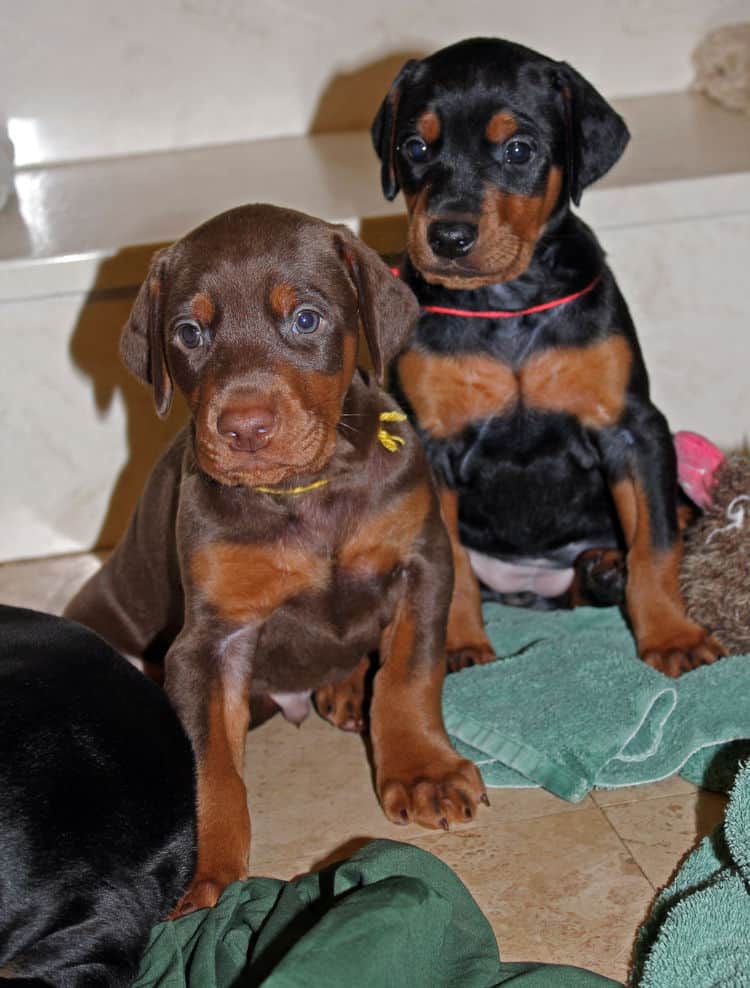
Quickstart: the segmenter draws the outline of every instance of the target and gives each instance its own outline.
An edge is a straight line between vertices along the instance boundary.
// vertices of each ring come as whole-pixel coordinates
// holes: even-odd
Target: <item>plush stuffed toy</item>
[[[704,93],[710,98],[727,108],[750,113],[750,22],[722,26],[708,34],[693,53],[693,61],[696,72],[693,88]]]
[[[691,433],[678,433],[675,437],[682,487],[704,513],[684,531],[684,554],[681,573],[681,584],[689,615],[695,620],[711,628],[731,654],[750,654],[750,454],[735,453],[724,456],[703,438]]]

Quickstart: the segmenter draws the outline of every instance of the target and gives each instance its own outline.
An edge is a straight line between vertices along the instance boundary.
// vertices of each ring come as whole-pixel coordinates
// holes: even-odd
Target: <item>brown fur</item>
[[[518,393],[518,383],[511,369],[489,356],[478,354],[451,356],[428,354],[412,349],[399,358],[398,368],[400,384],[419,421],[430,434],[443,438],[459,434],[469,422],[498,413],[515,401]]]
[[[236,625],[264,620],[286,600],[306,590],[315,589],[325,586],[329,567],[325,560],[292,544],[274,543],[267,545],[244,544],[226,541],[202,546],[191,558],[191,573],[194,586],[215,608],[221,618]]]
[[[558,201],[562,186],[562,171],[553,166],[549,171],[546,188],[542,195],[534,196],[507,195],[492,184],[487,186],[478,218],[478,246],[461,263],[455,274],[445,271],[436,261],[426,232],[437,217],[428,211],[429,187],[422,188],[416,196],[405,195],[410,219],[407,244],[409,255],[425,280],[431,284],[438,284],[450,289],[469,290],[502,281],[513,280],[525,271],[547,220]],[[442,211],[439,218],[455,222],[475,220],[470,214]]]
[[[626,480],[613,485],[612,494],[622,526],[627,548],[628,581],[626,587],[626,603],[639,651],[644,661],[670,676],[677,676],[693,667],[691,653],[698,653],[703,663],[711,663],[723,653],[722,647],[699,625],[686,616],[679,586],[679,571],[682,549],[680,541],[667,551],[655,551],[652,545],[647,497],[643,487],[635,481]]]
[[[505,111],[501,111],[493,115],[490,119],[485,129],[485,135],[488,141],[499,144],[508,140],[517,131],[517,123],[513,115]]]
[[[465,548],[461,545],[458,530],[458,498],[456,492],[443,487],[439,492],[442,518],[450,539],[454,571],[454,588],[449,614],[447,636],[448,664],[451,672],[475,664],[483,664],[494,659],[494,652],[485,631],[481,610],[481,600],[479,586],[475,577]]]
[[[295,290],[290,284],[278,283],[271,288],[270,297],[270,304],[274,313],[279,316],[288,316],[294,309],[297,303],[297,298]]]
[[[551,349],[532,357],[522,372],[522,383],[524,398],[529,405],[549,411],[566,412],[575,416],[588,428],[599,428],[616,423],[622,411],[631,368],[631,350],[625,338],[619,335],[613,335],[599,342],[580,348]]]
[[[202,830],[199,840],[198,857],[193,889],[205,882],[213,882],[218,888],[240,877],[246,877],[250,842],[250,820],[242,774],[245,740],[249,722],[247,702],[242,695],[233,696],[217,691],[209,701],[207,746],[198,766],[198,814]],[[178,915],[193,902],[183,898]]]
[[[750,456],[746,453],[732,453],[719,468],[713,492],[713,505],[685,534],[684,553],[680,573],[680,583],[687,605],[688,614],[692,619],[715,629],[716,634],[731,654],[750,654],[750,574],[748,570],[750,555],[750,501],[742,501],[735,505],[745,512],[737,512],[735,524],[728,515],[729,505],[737,498],[750,496]]]
[[[415,541],[422,529],[432,502],[432,490],[425,484],[420,484],[397,499],[384,510],[376,515],[362,519],[352,536],[344,545],[340,553],[340,562],[345,569],[361,574],[390,572],[412,549]]]
[[[423,114],[417,122],[417,131],[426,143],[430,144],[434,142],[439,138],[441,126],[439,117],[433,112],[428,111]]]
[[[536,355],[516,374],[509,366],[488,355],[476,354],[452,356],[429,354],[413,349],[400,356],[398,366],[400,384],[421,425],[432,435],[441,438],[458,435],[469,423],[503,413],[517,400],[523,400],[527,405],[549,411],[567,412],[576,416],[589,428],[600,428],[617,421],[623,407],[631,363],[630,349],[622,336],[613,336],[586,347],[548,350]]]
[[[417,313],[415,299],[375,255],[345,229],[270,206],[249,206],[219,216],[158,255],[123,333],[122,353],[130,368],[153,387],[158,414],[167,414],[173,386],[189,397],[193,425],[181,432],[152,473],[128,532],[109,560],[68,606],[68,613],[132,655],[149,657],[156,643],[170,641],[165,660],[165,687],[191,738],[198,760],[198,872],[175,914],[214,904],[226,883],[246,876],[250,833],[241,761],[251,706],[266,718],[285,694],[304,695],[353,674],[361,691],[362,657],[380,648],[382,667],[376,677],[378,701],[372,715],[378,795],[391,818],[393,767],[398,761],[399,808],[424,826],[439,827],[472,816],[484,791],[478,771],[451,749],[440,715],[440,685],[445,667],[445,636],[452,581],[450,548],[422,448],[407,423],[392,424],[402,442],[393,453],[379,442],[380,415],[397,410],[376,383],[355,370],[360,323],[378,373],[403,345]],[[211,301],[212,334],[188,353],[172,328],[187,304],[204,320]],[[309,297],[321,320],[317,329],[301,335],[292,317],[295,304]]]
[[[193,299],[191,305],[191,312],[195,319],[204,325],[210,325],[214,317],[215,311],[214,305],[211,299],[205,293],[198,293]]]

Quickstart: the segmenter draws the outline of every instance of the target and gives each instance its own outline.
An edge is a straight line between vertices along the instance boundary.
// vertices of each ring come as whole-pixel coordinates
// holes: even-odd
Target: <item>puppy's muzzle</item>
[[[220,436],[232,451],[254,453],[266,448],[272,441],[277,429],[277,417],[272,407],[254,400],[250,403],[234,404],[225,407],[217,419],[216,428]]]
[[[449,259],[453,259],[466,256],[473,249],[478,237],[478,227],[472,224],[464,222],[434,221],[429,226],[427,233],[427,238],[431,248],[435,255]]]

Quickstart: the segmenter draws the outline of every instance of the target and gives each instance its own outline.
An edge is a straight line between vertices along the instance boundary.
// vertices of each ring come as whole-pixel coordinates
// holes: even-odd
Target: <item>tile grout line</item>
[[[609,827],[613,832],[629,858],[636,866],[652,890],[655,894],[659,891],[646,873],[641,865],[632,853],[625,840],[620,834],[612,820],[608,816],[602,807],[594,802],[597,808]]]

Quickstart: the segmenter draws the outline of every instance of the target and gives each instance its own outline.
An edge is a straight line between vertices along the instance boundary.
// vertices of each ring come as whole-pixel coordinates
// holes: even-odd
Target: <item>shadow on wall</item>
[[[95,284],[82,309],[69,346],[73,363],[90,379],[98,414],[104,418],[111,408],[114,397],[119,391],[127,419],[128,457],[116,482],[96,540],[95,548],[111,548],[121,537],[153,466],[188,416],[183,399],[177,393],[170,416],[164,422],[157,417],[149,390],[129,373],[119,358],[119,337],[141,282],[146,275],[151,256],[162,244],[125,248],[100,266]],[[407,59],[424,57],[424,52],[406,51],[387,56],[350,71],[334,74],[323,90],[310,126],[310,133],[316,134],[357,129],[368,129],[395,76]],[[360,234],[370,246],[394,260],[405,244],[405,217],[363,218]],[[367,366],[369,362],[365,345],[360,347],[361,364]]]
[[[370,130],[374,118],[393,81],[406,61],[426,57],[427,51],[411,50],[392,54],[347,72],[339,72],[331,77],[320,96],[309,130],[311,134],[331,133],[352,130]],[[365,242],[393,263],[402,252],[406,241],[406,220],[405,216],[362,217],[359,234]]]
[[[137,380],[125,367],[119,357],[119,340],[122,327],[127,319],[141,281],[146,275],[151,255],[161,244],[122,250],[100,266],[96,282],[83,307],[71,339],[70,352],[72,361],[91,381],[97,413],[103,418],[110,409],[116,394],[120,394],[126,415],[128,450],[126,461],[114,485],[110,501],[95,542],[95,548],[111,548],[122,535],[154,464],[187,419],[187,408],[178,394],[167,420],[158,419],[149,388]]]
[[[410,59],[421,59],[427,53],[420,51],[405,51],[389,55],[348,72],[341,72],[332,76],[321,94],[308,132],[312,134],[369,129],[376,113],[391,84],[404,63]]]

